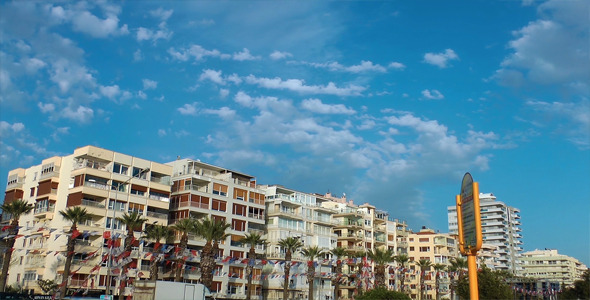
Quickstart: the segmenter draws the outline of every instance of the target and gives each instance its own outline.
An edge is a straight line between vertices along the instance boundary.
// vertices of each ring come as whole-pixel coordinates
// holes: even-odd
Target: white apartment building
[[[587,270],[587,266],[583,264],[578,260],[572,257],[558,253],[558,251],[554,249],[537,250],[530,251],[523,253],[521,258],[522,262],[522,276],[529,278],[534,278],[539,280],[559,283],[563,288],[573,284],[573,282],[582,278],[582,274]]]
[[[180,159],[166,164],[173,168],[172,185],[172,191],[170,205],[170,224],[174,224],[178,220],[186,218],[200,219],[206,217],[216,220],[223,220],[232,225],[227,232],[229,237],[220,243],[219,260],[213,278],[212,293],[216,299],[241,299],[246,297],[247,289],[247,280],[245,274],[246,260],[250,246],[239,242],[247,233],[265,234],[265,191],[257,186],[255,177],[242,173],[190,159]],[[197,282],[201,275],[198,261],[188,260],[183,271],[185,281]],[[253,279],[254,291],[251,299],[261,299],[262,294],[261,265],[255,265],[253,272]],[[199,252],[204,246],[206,241],[189,234],[189,250]],[[256,253],[261,256],[264,252],[264,246],[256,246]]]
[[[55,279],[60,283],[65,261],[67,237],[71,224],[63,219],[59,213],[70,207],[79,206],[86,209],[91,216],[90,220],[77,226],[80,234],[76,239],[76,244],[72,267],[72,271],[77,271],[71,277],[67,286],[72,290],[84,290],[93,294],[105,294],[108,271],[118,269],[117,265],[111,268],[102,258],[110,252],[103,234],[108,231],[112,237],[126,235],[126,228],[114,218],[133,211],[139,213],[149,220],[145,224],[157,223],[167,225],[172,167],[127,155],[92,146],[76,148],[73,154],[61,157],[57,156],[43,160],[41,164],[25,169],[21,168],[9,171],[4,203],[9,203],[17,199],[22,199],[35,207],[31,213],[21,216],[19,221],[21,228],[15,244],[7,285],[18,284],[28,290],[41,291],[37,285],[37,279]],[[131,257],[134,264],[141,265],[144,260],[141,254],[142,249],[136,243]],[[119,280],[113,272],[114,280],[111,281],[111,291],[118,293]],[[130,277],[139,279],[137,268],[129,272]],[[11,218],[5,213],[1,223],[6,224]],[[134,239],[139,240],[141,233],[138,228]],[[127,287],[124,292],[128,294],[132,293],[132,287]],[[142,278],[147,278],[149,272],[145,272]]]
[[[331,201],[321,195],[304,193],[276,185],[262,187],[266,191],[267,231],[267,259],[272,260],[281,260],[285,258],[285,250],[278,244],[280,240],[289,237],[299,237],[305,246],[317,246],[328,252],[336,246],[337,237],[333,230],[335,223],[333,216],[336,211],[323,205]],[[263,272],[266,278],[264,299],[283,299],[283,278],[274,275],[281,275],[282,269],[277,271],[276,266],[268,266]],[[292,299],[304,299],[308,296],[309,287],[306,276],[294,276],[290,281],[289,288]],[[330,276],[319,276],[314,279],[314,293],[317,299],[324,299],[333,297],[333,291]],[[293,261],[304,262],[291,267],[291,274],[301,274],[306,273],[306,258],[299,253],[292,253]],[[320,264],[316,268],[316,273],[329,275],[332,271],[328,263]],[[326,254],[320,259],[330,259],[330,255]]]
[[[518,274],[521,269],[520,264],[521,252],[523,252],[520,217],[520,210],[507,205],[501,201],[497,201],[495,196],[490,193],[479,193],[482,228],[483,244],[482,251],[489,249],[494,249],[494,253],[483,253],[482,257],[486,258],[485,262],[488,266],[497,270],[507,270],[514,274]],[[449,232],[453,234],[458,234],[458,230],[456,206],[448,206],[448,218]]]

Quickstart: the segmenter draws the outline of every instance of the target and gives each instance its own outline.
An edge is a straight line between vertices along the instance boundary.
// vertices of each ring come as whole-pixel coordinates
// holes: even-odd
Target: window
[[[228,187],[227,186],[215,183],[213,183],[213,194],[225,196],[227,196]]]
[[[246,221],[240,220],[232,219],[232,229],[238,231],[245,231],[245,225]]]
[[[128,166],[117,163],[114,163],[113,166],[113,173],[124,174],[122,175],[127,175],[128,171]]]
[[[146,169],[141,168],[133,167],[133,171],[132,176],[135,177],[142,179],[146,179],[147,177],[147,173],[149,172],[145,172]]]
[[[429,238],[419,238],[419,242],[429,242]]]
[[[106,222],[106,228],[113,229],[118,229],[118,230],[122,229],[122,224],[119,220],[109,217],[107,217]]]
[[[419,251],[422,252],[428,252],[430,251],[430,247],[419,247]]]
[[[35,187],[32,187],[30,190],[30,195],[32,198],[35,194]]]
[[[111,190],[115,191],[124,192],[126,191],[126,185],[121,182],[113,180],[112,182],[111,189]]]
[[[414,251],[414,249],[415,249],[412,245],[409,250],[410,251]]]
[[[144,205],[133,203],[129,203],[129,207],[128,211],[129,213],[136,212],[141,215],[142,213],[143,215]]]
[[[110,210],[125,211],[126,203],[124,202],[117,201],[110,199],[108,205],[108,209]]]
[[[221,200],[216,199],[212,199],[212,210],[223,211],[225,212],[226,210],[226,202]]]
[[[234,188],[234,199],[240,200],[244,201],[247,197],[247,191],[242,189]]]
[[[233,204],[233,209],[232,213],[235,215],[247,216],[246,215],[246,206],[244,205],[237,204]]]

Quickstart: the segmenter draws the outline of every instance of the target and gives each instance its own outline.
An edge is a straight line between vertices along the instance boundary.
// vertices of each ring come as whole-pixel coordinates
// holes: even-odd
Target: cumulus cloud
[[[158,40],[163,39],[167,40],[171,38],[173,34],[173,33],[164,26],[158,30],[154,30],[142,27],[137,28],[136,39],[139,42],[147,40],[154,42]]]
[[[548,1],[540,5],[538,10],[541,17],[520,29],[513,32],[514,38],[508,45],[512,52],[503,61],[493,77],[497,79],[503,84],[511,86],[520,86],[527,83],[549,85],[556,84],[565,87],[582,84],[587,87],[590,80],[590,60],[588,42],[588,37],[590,33],[590,20],[587,13],[590,8],[588,1]]]
[[[219,109],[204,109],[202,112],[205,114],[209,114],[216,115],[224,119],[232,119],[236,116],[236,111],[231,109],[227,107],[223,107]]]
[[[233,54],[232,58],[237,61],[256,60],[260,59],[260,57],[258,56],[253,56],[249,51],[247,48],[242,48],[244,49],[240,52],[238,52]]]
[[[114,35],[124,35],[130,33],[126,25],[119,27],[119,21],[118,17],[114,15],[110,15],[105,19],[101,19],[86,11],[81,11],[83,12],[72,13],[72,18],[73,30],[85,33],[97,38],[105,38]]]
[[[24,124],[19,122],[11,123],[4,121],[0,121],[0,137],[5,137],[10,134],[17,133],[21,131],[25,128]]]
[[[288,58],[293,56],[292,54],[288,52],[274,51],[269,55],[270,58],[274,60],[278,60]]]
[[[406,68],[407,67],[403,64],[398,62],[391,62],[388,66],[389,68],[398,70],[402,70]]]
[[[158,84],[158,82],[153,80],[147,79],[142,79],[143,86],[143,90],[156,89]]]
[[[212,50],[208,50],[199,45],[192,45],[188,48],[184,48],[177,50],[174,48],[168,48],[168,54],[173,58],[180,61],[187,61],[191,58],[198,61],[202,60],[208,57],[212,57],[216,58],[227,59],[231,58],[231,55],[222,53],[218,50],[214,49]]]
[[[199,78],[199,81],[203,81],[208,80],[220,85],[225,85],[225,82],[221,75],[223,71],[219,71],[208,69],[204,70],[203,71]]]
[[[247,83],[270,89],[288,90],[306,94],[325,94],[341,96],[359,96],[367,88],[355,85],[350,85],[347,87],[338,87],[332,82],[327,83],[329,84],[323,86],[313,85],[305,85],[305,80],[295,79],[282,80],[281,78],[259,78],[253,75],[249,75],[244,79]]]
[[[444,98],[444,94],[443,96],[438,90],[430,90],[426,89],[421,92],[424,98],[425,97],[427,99],[436,99],[434,100],[442,99]]]
[[[459,58],[457,54],[451,49],[446,49],[444,52],[440,53],[426,53],[424,56],[424,62],[437,66],[440,68],[447,68],[450,60],[458,60]]]
[[[150,13],[153,17],[159,18],[161,21],[165,21],[170,18],[173,13],[173,9],[167,10],[164,9],[160,7],[161,8],[159,8],[155,10],[151,10]]]
[[[73,108],[68,106],[69,107],[65,107],[62,111],[62,115],[63,117],[79,123],[90,123],[94,115],[94,110],[91,108],[83,106],[78,106],[77,108]]]
[[[319,99],[306,99],[302,101],[301,107],[305,109],[312,112],[322,114],[344,114],[351,115],[356,113],[356,111],[341,104],[337,104],[333,105],[325,104]]]
[[[182,115],[195,115],[198,113],[198,109],[197,108],[198,104],[199,103],[195,102],[191,104],[185,104],[181,107],[177,109]]]

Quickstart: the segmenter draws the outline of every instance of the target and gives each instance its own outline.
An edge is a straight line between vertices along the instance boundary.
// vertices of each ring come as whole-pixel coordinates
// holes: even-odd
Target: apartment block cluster
[[[109,251],[109,237],[126,235],[126,229],[117,219],[126,213],[137,212],[147,219],[146,224],[171,225],[184,218],[225,220],[230,226],[227,238],[220,243],[220,257],[230,259],[219,262],[214,274],[212,290],[216,299],[245,299],[247,290],[244,261],[250,246],[238,242],[248,233],[258,233],[266,239],[266,245],[256,247],[256,254],[266,262],[277,262],[284,259],[285,251],[278,242],[285,237],[299,237],[305,246],[316,245],[328,251],[341,246],[351,254],[381,248],[408,255],[411,261],[425,259],[448,266],[452,258],[459,256],[456,238],[456,212],[449,206],[449,226],[451,233],[441,233],[425,228],[415,233],[408,229],[405,222],[391,218],[389,213],[368,203],[357,205],[344,196],[301,192],[283,186],[259,184],[254,176],[191,159],[180,159],[167,163],[159,163],[93,146],[85,146],[74,150],[72,155],[47,158],[39,165],[9,171],[4,204],[20,198],[34,206],[33,212],[22,216],[19,221],[21,228],[14,249],[3,249],[13,252],[7,285],[18,284],[26,289],[40,292],[37,279],[53,279],[60,282],[64,269],[67,235],[71,224],[63,219],[59,213],[69,207],[80,206],[89,212],[92,218],[79,226],[73,263],[74,274],[70,277],[68,288],[101,294],[108,289],[117,291],[121,278],[109,281],[112,269],[103,258]],[[527,269],[527,257],[522,255],[518,210],[495,200],[490,193],[485,198],[487,213],[482,215],[487,246],[486,263],[495,268],[519,272]],[[335,296],[332,281],[340,277],[333,273],[333,256],[327,254],[318,260],[314,289],[317,299],[352,299],[361,279],[341,281],[341,294]],[[257,263],[253,271],[254,299],[282,299],[283,283],[281,265],[277,263]],[[133,267],[127,275],[135,280],[146,280],[149,274],[150,256],[145,254],[155,251],[154,246],[147,243],[135,243],[131,256]],[[304,276],[306,263],[292,265],[289,289],[294,300],[307,298],[308,285]],[[198,282],[200,278],[199,261],[189,259],[183,267],[183,279],[187,282]],[[419,292],[417,266],[410,264],[406,282],[408,290],[415,299]],[[392,264],[386,277],[390,288],[399,288],[399,268]],[[196,253],[204,247],[205,241],[190,234],[188,243],[189,253]],[[163,263],[159,268],[159,278],[172,280],[175,266]],[[438,293],[448,293],[450,282],[443,280]],[[427,295],[434,297],[434,278],[428,282]],[[2,226],[6,226],[12,217],[5,213],[2,217]],[[306,259],[296,252],[292,260],[302,262]],[[133,294],[133,284],[123,290],[126,295]],[[539,263],[531,258],[529,265],[538,268]],[[572,261],[572,270],[582,269],[576,262]],[[138,242],[141,238],[141,231],[137,231],[134,236]],[[345,267],[344,273],[353,272],[353,268]],[[550,271],[529,271],[538,274]]]

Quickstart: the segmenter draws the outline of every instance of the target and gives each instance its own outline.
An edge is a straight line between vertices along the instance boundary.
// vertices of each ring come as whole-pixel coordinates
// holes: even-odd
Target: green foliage
[[[586,270],[583,275],[581,280],[576,280],[573,285],[573,287],[569,287],[565,289],[559,297],[559,299],[590,299],[590,271]]]
[[[403,293],[389,290],[385,288],[380,287],[365,292],[355,297],[356,300],[410,300],[411,298],[407,295]]]
[[[16,283],[11,286],[7,286],[5,289],[5,292],[8,293],[24,293],[24,291],[23,286],[22,286],[17,283]]]
[[[506,273],[499,271],[493,271],[484,265],[482,269],[478,273],[479,299],[513,299],[513,293],[510,287],[506,282]],[[457,285],[457,295],[462,299],[470,299],[469,278],[466,276],[460,278]]]
[[[36,281],[38,285],[44,293],[45,294],[54,294],[57,290],[59,286],[54,280],[47,280],[41,279]]]

